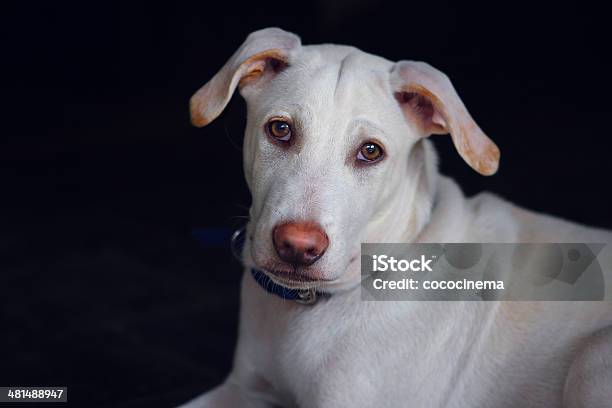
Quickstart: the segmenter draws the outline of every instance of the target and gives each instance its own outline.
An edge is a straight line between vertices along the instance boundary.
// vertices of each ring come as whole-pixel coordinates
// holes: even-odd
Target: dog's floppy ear
[[[416,124],[425,136],[432,134],[445,134],[450,133],[454,144],[461,157],[475,170],[482,175],[492,175],[497,171],[500,157],[500,151],[493,141],[488,138],[478,126],[472,118],[446,75],[426,63],[411,61],[401,61],[396,63],[391,73],[391,85],[396,97],[407,119]]]
[[[202,127],[213,121],[225,108],[237,86],[244,87],[254,86],[289,65],[293,57],[301,47],[300,38],[296,35],[277,28],[267,28],[251,33],[240,47],[230,58],[217,74],[191,97],[190,102],[191,122],[198,127]]]

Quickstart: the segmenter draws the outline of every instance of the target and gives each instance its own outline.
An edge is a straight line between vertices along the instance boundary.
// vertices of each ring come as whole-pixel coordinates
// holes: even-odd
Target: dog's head
[[[499,150],[474,122],[446,76],[425,63],[408,61],[394,63],[351,47],[330,45],[302,46],[298,36],[276,28],[269,28],[252,33],[218,73],[191,98],[192,123],[203,127],[220,115],[237,87],[247,102],[248,115],[244,144],[244,163],[246,179],[253,197],[244,256],[246,263],[267,272],[272,279],[286,286],[303,288],[314,286],[341,287],[359,277],[360,242],[396,242],[415,238],[429,217],[435,180],[435,155],[425,137],[431,134],[450,134],[459,153],[469,165],[481,174],[490,175],[498,169]]]

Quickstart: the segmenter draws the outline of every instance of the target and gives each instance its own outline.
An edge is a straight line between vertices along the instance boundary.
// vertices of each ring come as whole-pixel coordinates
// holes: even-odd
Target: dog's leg
[[[179,407],[180,408],[272,408],[278,406],[271,402],[262,394],[250,391],[241,386],[230,378],[222,384],[206,393],[194,399]]]
[[[238,388],[234,385],[227,382],[196,398],[179,407],[182,408],[204,408],[213,407],[226,408],[243,406],[242,396]]]
[[[603,330],[592,336],[581,349],[570,367],[564,390],[564,408],[609,408],[612,403],[612,327]]]

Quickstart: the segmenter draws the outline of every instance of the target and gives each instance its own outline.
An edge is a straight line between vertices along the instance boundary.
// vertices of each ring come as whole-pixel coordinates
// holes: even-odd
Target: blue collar
[[[250,271],[255,281],[267,292],[275,295],[283,299],[295,301],[298,303],[306,305],[312,305],[317,302],[319,296],[329,296],[328,294],[317,291],[313,288],[309,289],[290,289],[275,282],[260,270],[251,267]]]

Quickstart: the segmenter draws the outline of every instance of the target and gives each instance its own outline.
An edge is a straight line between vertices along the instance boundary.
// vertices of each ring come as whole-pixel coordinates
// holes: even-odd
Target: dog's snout
[[[315,223],[309,222],[287,222],[275,227],[273,231],[273,240],[276,251],[281,260],[294,265],[304,266],[308,266],[314,263],[323,255],[329,244],[328,236],[323,229]]]

